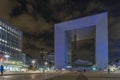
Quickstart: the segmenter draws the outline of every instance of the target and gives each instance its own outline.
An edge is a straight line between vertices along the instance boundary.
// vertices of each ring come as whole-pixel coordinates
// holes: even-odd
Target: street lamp
[[[44,62],[44,70],[46,71],[48,63],[49,62]],[[44,71],[43,70],[43,72],[44,72]]]
[[[34,67],[35,61],[36,60],[32,60],[32,63]]]
[[[45,62],[45,66],[47,66],[47,64],[49,63]]]
[[[3,56],[7,59],[5,60],[8,61],[8,58],[11,56],[8,55]]]

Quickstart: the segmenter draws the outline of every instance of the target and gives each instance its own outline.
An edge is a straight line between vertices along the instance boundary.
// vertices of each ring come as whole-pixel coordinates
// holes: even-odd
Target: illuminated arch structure
[[[71,56],[70,41],[72,40],[69,40],[71,36],[70,33],[71,30],[75,30],[79,29],[82,30],[84,28],[90,28],[92,29],[94,25],[95,29],[95,37],[94,35],[95,41],[95,63],[97,68],[105,69],[108,65],[108,21],[107,12],[103,12],[105,13],[102,13],[86,17],[78,19],[73,20],[60,23],[55,24],[55,34],[54,32],[55,36],[55,67],[58,68],[66,68],[69,64],[69,63],[71,60]],[[88,36],[81,34],[78,35],[83,35],[80,38],[86,39],[87,36],[88,38]],[[88,34],[89,36],[89,33],[83,31],[83,32]]]

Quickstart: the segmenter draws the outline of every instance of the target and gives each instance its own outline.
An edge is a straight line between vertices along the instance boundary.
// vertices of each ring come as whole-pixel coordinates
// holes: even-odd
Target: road
[[[55,72],[57,73],[47,73],[41,74],[43,73],[38,73],[24,74],[12,74],[0,76],[0,80],[120,80],[120,73],[110,73],[110,74],[103,72],[74,72],[62,73],[58,72],[60,73]]]

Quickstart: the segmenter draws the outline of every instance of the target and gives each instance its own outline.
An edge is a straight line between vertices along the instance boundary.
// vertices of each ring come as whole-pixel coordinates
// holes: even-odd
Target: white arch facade
[[[107,12],[99,14],[98,14],[82,18],[69,21],[55,24],[55,31],[54,35],[55,43],[54,42],[55,50],[55,67],[58,68],[65,68],[69,65],[68,62],[69,62],[68,55],[70,51],[68,48],[69,46],[69,35],[65,32],[67,31],[77,29],[82,29],[82,28],[95,26],[95,60],[96,64],[95,62],[97,68],[99,68],[103,69],[107,68],[108,64],[108,19]],[[82,35],[81,33],[80,35]]]

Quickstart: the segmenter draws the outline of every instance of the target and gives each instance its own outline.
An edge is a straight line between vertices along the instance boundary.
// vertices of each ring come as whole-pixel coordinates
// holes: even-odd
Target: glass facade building
[[[6,60],[5,55],[9,55],[9,57],[10,55],[9,60],[15,60],[20,61],[22,58],[22,33],[23,35],[22,31],[10,24],[6,21],[5,20],[0,18],[0,61],[2,61]]]

